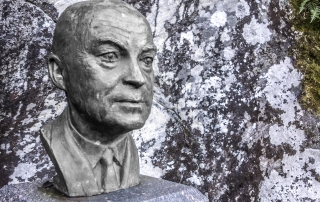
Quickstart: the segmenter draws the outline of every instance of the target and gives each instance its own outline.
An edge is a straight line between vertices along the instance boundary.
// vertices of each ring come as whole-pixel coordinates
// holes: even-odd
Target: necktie
[[[120,184],[118,178],[119,180],[119,177],[115,170],[114,166],[116,166],[113,161],[114,156],[113,151],[109,148],[107,148],[102,157],[100,163],[101,161],[101,168],[102,174],[101,172],[102,184],[101,182],[102,187],[105,191],[106,192],[112,191],[118,189]]]

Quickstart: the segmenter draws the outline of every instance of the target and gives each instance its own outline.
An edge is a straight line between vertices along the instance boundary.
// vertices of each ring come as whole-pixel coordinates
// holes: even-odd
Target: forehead
[[[119,43],[125,47],[128,47],[133,45],[137,46],[141,45],[153,44],[153,39],[151,31],[149,26],[143,16],[136,11],[134,11],[126,7],[117,7],[119,8],[111,7],[100,9],[94,13],[88,28],[91,36],[90,39],[96,41],[110,40]]]

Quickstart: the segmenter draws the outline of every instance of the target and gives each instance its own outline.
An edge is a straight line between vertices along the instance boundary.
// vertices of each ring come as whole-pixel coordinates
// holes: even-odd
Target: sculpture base
[[[53,187],[46,188],[40,187],[35,184],[27,183],[12,185],[7,185],[0,189],[0,197],[1,201],[43,201],[54,202],[63,200],[64,201],[106,201],[110,202],[114,201],[141,202],[146,201],[151,202],[192,202],[196,201],[203,202],[209,200],[196,189],[192,187],[168,181],[147,176],[141,175],[140,178],[141,181],[139,185],[126,189],[115,191],[110,193],[87,197],[67,197]]]

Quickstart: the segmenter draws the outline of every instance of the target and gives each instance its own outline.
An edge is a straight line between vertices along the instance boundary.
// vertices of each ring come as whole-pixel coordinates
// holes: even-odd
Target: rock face
[[[177,1],[157,0],[126,0],[146,16],[151,25],[157,46],[159,50],[155,64],[156,82],[154,104],[150,117],[144,128],[135,132],[134,136],[140,153],[142,174],[158,177],[196,187],[212,201],[284,201],[315,200],[320,197],[320,160],[319,119],[303,110],[297,101],[301,91],[300,81],[303,76],[294,66],[294,60],[290,57],[289,50],[294,42],[294,35],[288,21],[290,12],[288,2],[284,0],[192,0]],[[46,58],[49,52],[53,29],[58,15],[70,4],[78,0],[16,1],[2,0],[0,4],[1,94],[0,186],[29,181],[42,180],[54,176],[54,170],[39,140],[39,128],[61,113],[66,104],[64,94],[52,85],[47,75]]]
[[[6,0],[0,2],[0,32],[1,34],[0,43],[1,89],[0,95],[1,109],[0,163],[1,186],[8,183],[17,183],[25,181],[30,181],[45,177],[53,174],[52,166],[40,142],[39,135],[39,129],[44,122],[48,121],[58,114],[61,113],[65,105],[63,93],[56,90],[48,76],[46,64],[46,58],[50,50],[53,30],[55,26],[53,19],[57,17],[56,9],[52,5],[46,4],[41,4],[41,7],[36,6],[37,2],[15,1]]]

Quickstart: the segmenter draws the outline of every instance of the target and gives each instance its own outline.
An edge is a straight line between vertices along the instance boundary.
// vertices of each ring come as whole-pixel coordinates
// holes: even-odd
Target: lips
[[[119,100],[115,100],[115,102],[122,103],[126,103],[141,104],[146,102],[141,99],[121,99]]]
[[[113,104],[112,105],[120,110],[119,112],[124,112],[132,114],[140,114],[146,112],[148,112],[151,106],[151,103],[148,94],[139,93],[130,91],[126,91],[121,93],[120,92],[116,93],[114,93],[110,100]]]
[[[144,100],[140,99],[122,98],[120,99],[114,101],[116,102],[114,102],[119,108],[123,112],[130,114],[139,114],[143,113],[144,110],[145,112],[146,107],[146,103]]]
[[[146,103],[145,99],[144,99],[139,96],[140,97],[136,96],[138,97],[120,96],[114,97],[114,102],[125,103],[130,103],[137,104]]]
[[[121,99],[123,100],[119,100],[115,102],[124,102],[137,103],[144,103],[144,101],[142,100],[126,99]]]
[[[114,98],[114,103],[118,105],[119,107],[125,111],[133,113],[133,112],[137,112],[141,113],[146,106],[147,102],[143,99],[139,98],[125,97],[125,96],[123,97],[119,97],[115,99]]]

